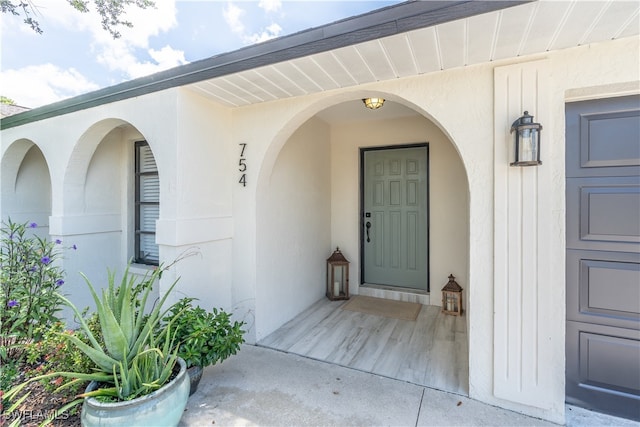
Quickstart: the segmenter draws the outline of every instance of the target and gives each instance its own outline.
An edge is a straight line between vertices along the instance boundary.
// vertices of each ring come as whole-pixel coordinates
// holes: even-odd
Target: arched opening
[[[10,218],[15,223],[34,222],[39,225],[34,231],[43,238],[49,235],[49,216],[51,215],[52,191],[50,172],[47,162],[40,148],[31,141],[23,139],[15,142],[7,149],[2,160],[2,196],[1,205],[3,222]]]
[[[366,110],[360,99],[337,103],[315,114],[288,136],[277,153],[273,166],[262,170],[257,194],[256,271],[256,305],[257,340],[264,345],[288,340],[276,329],[286,322],[285,330],[294,331],[299,325],[290,323],[305,317],[314,317],[314,323],[331,316],[330,312],[338,310],[340,304],[310,311],[317,301],[325,301],[326,282],[325,261],[337,245],[350,262],[350,293],[406,301],[415,300],[427,306],[439,306],[442,289],[451,273],[465,289],[463,303],[468,306],[469,248],[469,187],[464,165],[453,143],[439,127],[423,113],[404,105],[401,100],[387,102],[383,108],[375,111]],[[429,270],[426,280],[430,285],[430,292],[414,293],[388,287],[370,287],[362,278],[363,222],[361,164],[361,149],[410,147],[415,145],[428,146],[428,222]],[[468,394],[468,362],[467,317],[456,318],[442,314],[438,307],[431,307],[428,315],[447,325],[444,332],[421,330],[420,334],[446,334],[448,342],[438,343],[439,351],[424,356],[423,348],[407,348],[421,365],[412,375],[422,378],[402,378],[422,384],[433,380],[425,379],[427,367],[451,362],[451,355],[456,354],[451,374],[457,384],[426,384],[462,394]],[[375,372],[374,365],[383,366],[385,361],[345,353],[347,347],[354,348],[353,343],[367,341],[368,330],[363,324],[333,325],[335,329],[322,344],[313,340],[323,331],[303,333],[299,328],[297,341],[293,339],[282,349]],[[390,340],[393,334],[410,333],[397,324],[384,323],[378,329],[384,329],[389,336],[369,340]],[[340,343],[331,340],[341,334],[344,341]],[[388,109],[386,114],[375,114]],[[272,339],[274,330],[278,338]]]
[[[137,260],[135,252],[137,232],[147,223],[154,233],[158,209],[154,210],[155,216],[138,220],[136,196],[139,192],[136,186],[141,185],[136,178],[138,172],[137,151],[140,145],[149,146],[141,132],[131,124],[119,119],[107,119],[96,123],[86,130],[73,148],[64,177],[62,215],[57,218],[58,229],[52,231],[64,241],[73,242],[78,248],[73,258],[66,262],[65,268],[68,273],[82,272],[98,286],[102,285],[108,270],[123,269],[129,260]],[[76,274],[72,274],[68,282],[73,301],[78,306],[92,306],[92,301],[83,280]],[[155,204],[159,205],[159,182],[156,168],[156,178],[152,184]],[[149,147],[147,157],[156,163]],[[155,237],[151,237],[151,243],[155,243]]]

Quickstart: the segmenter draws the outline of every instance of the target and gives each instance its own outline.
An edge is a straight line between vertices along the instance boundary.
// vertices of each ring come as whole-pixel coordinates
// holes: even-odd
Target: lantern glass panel
[[[519,141],[518,144],[519,152],[517,158],[519,162],[536,162],[538,159],[539,133],[537,129],[528,129],[523,129],[518,132]]]
[[[333,292],[334,296],[340,296],[341,288],[342,290],[343,276],[343,268],[341,265],[337,265],[336,267],[335,265],[335,272],[333,286],[334,291]]]

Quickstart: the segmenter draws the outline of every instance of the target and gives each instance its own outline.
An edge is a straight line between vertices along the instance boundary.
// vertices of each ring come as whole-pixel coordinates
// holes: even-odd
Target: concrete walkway
[[[239,353],[220,364],[206,369],[197,392],[189,400],[179,426],[483,426],[556,426],[551,423],[481,403],[458,395],[437,391],[416,385],[261,347],[244,345]],[[616,418],[604,416],[573,407],[567,407],[567,426],[639,426],[640,424]]]

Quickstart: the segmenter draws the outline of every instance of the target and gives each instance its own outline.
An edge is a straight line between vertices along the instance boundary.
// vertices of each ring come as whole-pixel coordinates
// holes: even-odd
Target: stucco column
[[[529,167],[509,167],[514,157],[510,125],[527,110],[545,127],[552,128],[549,100],[550,94],[550,75],[548,61],[542,60],[496,68],[494,76],[495,104],[494,133],[495,137],[494,166],[494,278],[494,395],[498,398],[542,409],[546,414],[545,418],[560,422],[564,422],[564,278],[552,275],[554,262],[562,258],[561,243],[556,242],[561,231],[553,216],[554,196],[549,194],[554,185],[553,178],[558,175],[556,157],[551,138],[545,139],[544,128],[541,140],[542,165]]]

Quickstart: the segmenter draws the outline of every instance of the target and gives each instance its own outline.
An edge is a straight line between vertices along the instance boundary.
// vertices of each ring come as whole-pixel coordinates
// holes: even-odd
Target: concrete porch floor
[[[347,301],[332,301],[322,298],[299,315],[259,342],[258,345],[384,376],[444,391],[468,396],[468,343],[466,327],[466,316],[458,317],[442,313],[440,307],[423,304],[415,320],[403,320],[341,309]]]
[[[423,426],[555,426],[551,423],[481,403],[462,396],[329,363],[271,349],[244,344],[240,352],[222,363],[205,369],[198,391],[189,400],[179,426]],[[595,413],[567,405],[566,426],[638,426],[639,423]]]

